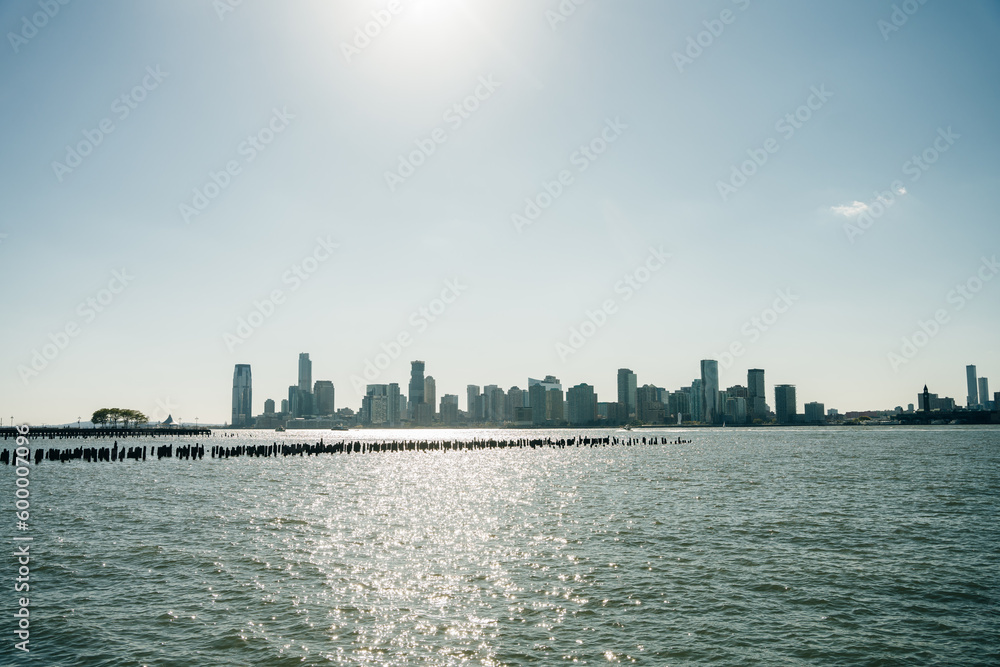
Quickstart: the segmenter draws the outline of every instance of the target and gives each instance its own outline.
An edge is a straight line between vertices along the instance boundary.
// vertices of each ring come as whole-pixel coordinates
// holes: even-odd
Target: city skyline
[[[689,386],[663,387],[647,382],[638,387],[638,375],[628,368],[617,369],[615,401],[601,401],[594,385],[582,382],[564,391],[561,379],[549,374],[542,381],[528,376],[526,390],[514,385],[507,390],[497,385],[466,385],[465,421],[486,423],[519,422],[538,424],[564,422],[572,424],[596,423],[598,417],[611,423],[668,423],[679,414],[686,421],[714,424],[739,424],[772,419],[779,425],[826,422],[828,415],[899,410],[912,413],[916,409],[953,411],[961,405],[955,399],[928,393],[926,383],[915,404],[903,401],[892,408],[846,410],[815,400],[799,400],[795,384],[775,383],[772,387],[773,403],[767,403],[766,369],[746,369],[746,385],[736,384],[722,390],[719,386],[717,360],[700,360],[700,377],[693,378]],[[425,373],[427,364],[422,360],[413,360],[408,388],[418,390],[404,396],[398,383],[369,383],[359,406],[344,405],[335,410],[333,382],[316,380],[316,395],[322,386],[329,399],[302,404],[293,394],[287,403],[286,418],[342,418],[345,407],[365,424],[429,425],[438,420],[435,379]],[[978,389],[978,396],[969,395],[966,408],[996,411],[996,397],[988,395],[988,377],[978,377],[975,364],[965,366],[969,390]],[[239,426],[235,418],[249,399],[250,364],[236,364],[233,384],[232,425]],[[447,425],[457,425],[459,409],[458,393],[441,395],[440,421]],[[310,353],[299,353],[300,385],[304,372],[311,377]],[[266,399],[262,417],[274,414],[274,400]],[[535,409],[534,416],[516,417],[519,407]],[[561,397],[554,412],[553,396]],[[266,421],[265,427],[276,426],[279,422]],[[621,412],[612,407],[603,407],[618,403]],[[582,417],[593,414],[593,420]]]
[[[701,375],[698,360],[717,359],[719,387],[743,384],[746,368],[766,368],[769,379],[796,384],[799,399],[853,410],[895,406],[925,385],[964,404],[970,392],[952,370],[975,359],[984,376],[1000,365],[1000,232],[996,225],[999,129],[994,118],[1000,62],[1000,6],[990,2],[955,3],[841,2],[584,3],[534,2],[474,3],[463,0],[417,0],[404,4],[362,49],[352,42],[386,7],[384,0],[344,3],[292,0],[279,6],[223,3],[63,4],[50,18],[35,0],[3,3],[6,154],[1,170],[0,279],[13,287],[4,305],[17,316],[0,323],[0,414],[31,422],[68,422],[102,405],[128,405],[158,419],[225,421],[232,411],[218,385],[238,363],[252,363],[255,384],[276,401],[287,400],[286,350],[312,350],[318,357],[313,375],[333,382],[341,403],[359,404],[368,382],[409,384],[409,360],[426,359],[439,395],[461,395],[469,382],[522,386],[524,371],[592,384],[600,396],[615,396],[618,367],[662,387],[684,386]]]

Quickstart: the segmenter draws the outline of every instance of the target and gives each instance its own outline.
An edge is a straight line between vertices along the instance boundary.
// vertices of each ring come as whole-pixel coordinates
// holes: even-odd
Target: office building
[[[282,399],[281,402],[281,413],[284,414],[288,414],[289,412],[289,403],[288,399]]]
[[[441,399],[440,404],[440,417],[443,424],[448,425],[455,425],[458,421],[458,413],[459,399],[458,395],[445,394]]]
[[[275,401],[272,399],[267,399],[264,403],[264,415],[273,415],[275,412]]]
[[[702,402],[702,421],[709,424],[716,423],[721,418],[721,411],[719,403],[719,387],[718,364],[717,360],[701,360]]]
[[[388,392],[388,385],[382,384],[369,384],[366,389],[366,394],[362,399],[361,424],[375,426],[389,426],[390,406]]]
[[[402,423],[403,417],[406,413],[406,397],[401,394],[400,388],[398,383],[389,383],[386,388],[387,404],[387,417],[388,425],[392,427],[399,427]]]
[[[504,413],[506,421],[517,421],[517,409],[525,407],[526,393],[515,385],[507,391],[505,398],[505,406]]]
[[[411,374],[408,388],[410,408],[409,413],[410,418],[414,420],[418,404],[424,403],[425,380],[424,373],[426,364],[422,361],[416,360],[411,362]]]
[[[547,410],[546,408],[547,402],[546,396],[547,390],[541,383],[529,384],[528,392],[529,398],[529,403],[532,413],[532,422],[535,424],[541,424],[545,423]]]
[[[823,403],[813,402],[804,404],[804,418],[806,422],[813,424],[822,424],[826,422],[826,418],[825,407]]]
[[[617,380],[618,402],[624,404],[628,417],[636,416],[637,398],[637,376],[630,369],[622,368],[617,371]]]
[[[436,380],[431,376],[427,376],[424,381],[424,393],[423,402],[430,406],[430,412],[432,419],[435,413],[436,399]]]
[[[779,424],[790,424],[794,422],[797,410],[796,397],[796,390],[794,385],[775,385],[775,410]]]
[[[765,420],[767,416],[766,391],[764,373],[764,369],[750,369],[748,372],[747,398],[748,404],[748,412],[751,420],[758,419]]]
[[[653,424],[664,423],[666,416],[666,409],[659,397],[658,388],[653,385],[648,384],[637,389],[636,400],[636,416],[639,421],[648,424]]]
[[[578,426],[594,424],[597,420],[597,399],[593,386],[583,383],[570,388],[567,392],[568,412],[568,420],[571,425]]]
[[[676,422],[677,416],[681,416],[681,421],[690,421],[691,417],[690,396],[689,392],[681,391],[676,391],[669,394],[668,405],[668,413],[672,420]]]
[[[545,417],[547,422],[553,422],[557,423],[564,421],[564,397],[562,389],[548,389],[545,393]]]
[[[308,353],[300,353],[298,363],[298,388],[305,393],[311,393],[312,387],[312,365]]]
[[[236,364],[234,369],[232,395],[232,413],[231,426],[236,427],[248,427],[252,425],[252,389],[251,368],[249,364]]]
[[[691,409],[691,420],[695,422],[700,422],[704,421],[702,384],[702,379],[694,379],[690,387],[685,389],[689,392]]]
[[[984,409],[989,407],[989,400],[988,379],[984,377],[980,377],[978,380],[978,397],[979,403]]]
[[[481,406],[481,402],[479,399],[481,393],[479,385],[467,385],[467,421],[474,422],[480,421],[482,417],[478,412],[477,408]]]
[[[966,367],[967,379],[967,387],[968,391],[967,402],[967,407],[973,408],[979,404],[977,374],[976,365],[969,365]]]
[[[319,380],[315,382],[313,389],[314,405],[315,408],[314,413],[319,416],[330,416],[335,414],[335,399],[334,386],[331,380]]]

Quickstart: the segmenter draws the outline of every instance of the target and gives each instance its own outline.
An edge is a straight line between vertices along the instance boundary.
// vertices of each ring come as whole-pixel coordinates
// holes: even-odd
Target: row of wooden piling
[[[672,440],[659,436],[624,437],[612,436],[596,437],[578,436],[571,438],[535,438],[451,440],[409,440],[349,441],[305,443],[274,443],[267,445],[235,445],[231,447],[216,445],[208,449],[209,459],[224,459],[245,457],[268,458],[295,456],[317,456],[321,454],[339,454],[410,451],[466,451],[488,449],[595,447],[673,444],[685,444],[691,441],[679,438]],[[185,460],[203,460],[206,453],[205,445],[177,445],[119,447],[116,440],[112,447],[80,447],[68,449],[38,448],[27,458],[37,464],[46,461],[118,462],[127,460],[144,461],[148,458],[175,458]],[[16,460],[11,451],[4,449],[0,454],[0,464],[15,464]]]

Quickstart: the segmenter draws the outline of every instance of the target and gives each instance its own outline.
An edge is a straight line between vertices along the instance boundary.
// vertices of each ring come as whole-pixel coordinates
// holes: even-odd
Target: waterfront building
[[[335,391],[332,381],[326,380],[317,380],[314,385],[313,390],[315,409],[315,414],[321,416],[330,416],[335,414]]]
[[[298,386],[299,390],[305,393],[311,393],[312,387],[312,364],[308,353],[300,353],[298,363]]]
[[[252,389],[251,366],[247,364],[236,364],[234,369],[232,395],[232,411],[231,426],[236,427],[248,427],[252,425]]]
[[[427,376],[424,381],[424,393],[423,402],[430,406],[430,413],[433,420],[435,412],[436,400],[436,380],[431,376]]]
[[[626,406],[625,407],[628,418],[636,415],[637,403],[637,375],[627,368],[619,368],[617,374],[617,384],[618,402]]]
[[[637,389],[636,402],[636,413],[637,419],[641,422],[651,424],[658,424],[665,422],[666,410],[661,400],[659,400],[657,388],[654,385],[648,384]]]
[[[474,422],[480,421],[483,417],[478,413],[477,406],[482,403],[479,401],[480,391],[480,387],[477,385],[467,385],[467,421]]]
[[[289,412],[289,403],[288,399],[282,399],[281,402],[281,413],[284,414],[288,414]]]
[[[668,412],[674,422],[679,414],[682,421],[691,420],[690,393],[682,390],[669,393]]]
[[[766,391],[764,373],[764,369],[749,369],[747,378],[748,382],[747,389],[748,411],[751,419],[757,419],[766,420],[767,416]]]
[[[505,397],[504,416],[505,420],[510,421],[517,421],[516,409],[525,407],[526,392],[516,386],[512,386],[507,392]]]
[[[745,424],[748,416],[747,399],[743,396],[731,396],[727,394],[725,402],[725,421],[734,424]]]
[[[789,424],[794,422],[797,411],[796,396],[796,390],[794,385],[787,385],[784,384],[775,386],[775,410],[779,424]]]
[[[989,409],[989,399],[988,380],[985,376],[978,378],[978,395],[979,405],[985,409]]]
[[[446,394],[442,396],[440,403],[440,417],[443,424],[448,425],[455,425],[458,421],[458,413],[459,399],[458,395]]]
[[[571,425],[578,426],[594,424],[597,420],[597,398],[594,387],[585,383],[582,383],[571,388],[567,391],[568,413],[568,420]]]
[[[690,396],[691,412],[691,420],[697,422],[704,421],[702,383],[702,379],[694,379],[688,390]]]
[[[716,423],[720,418],[718,363],[716,360],[701,360],[702,402],[702,421],[709,424]]]
[[[804,410],[804,418],[806,422],[814,424],[821,424],[825,423],[826,419],[825,407],[823,403],[815,402],[805,403]]]
[[[275,412],[275,401],[272,399],[266,399],[264,403],[264,415],[273,415]]]
[[[403,417],[406,413],[406,397],[401,394],[399,383],[389,383],[386,391],[387,399],[387,417],[388,425],[392,427],[399,427],[402,423]]]
[[[408,388],[409,398],[409,415],[412,420],[417,410],[416,405],[424,403],[425,379],[424,375],[425,367],[425,363],[419,360],[411,361],[411,374]]]
[[[973,408],[979,404],[977,374],[976,365],[969,365],[966,367],[967,379],[967,387],[968,391],[967,402],[967,407]]]

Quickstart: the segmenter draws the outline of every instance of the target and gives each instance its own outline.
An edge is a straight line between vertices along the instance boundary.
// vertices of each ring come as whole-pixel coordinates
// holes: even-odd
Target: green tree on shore
[[[95,411],[91,418],[92,424],[104,426],[110,423],[116,429],[120,421],[126,429],[130,423],[134,426],[147,423],[149,420],[145,414],[138,410],[115,408],[102,408]]]

